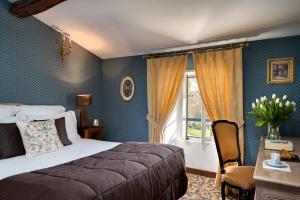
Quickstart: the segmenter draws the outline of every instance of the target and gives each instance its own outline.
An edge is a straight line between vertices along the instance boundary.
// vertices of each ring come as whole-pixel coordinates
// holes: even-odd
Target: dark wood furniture
[[[104,128],[102,127],[92,127],[88,128],[78,129],[78,131],[81,137],[84,138],[90,139],[103,140],[104,136]]]
[[[235,189],[239,190],[239,200],[241,197],[245,197],[245,199],[251,199],[254,197],[255,187],[255,183],[253,177],[254,167],[248,166],[242,166],[240,149],[239,144],[239,136],[238,127],[236,123],[225,120],[218,120],[213,122],[212,127],[214,137],[217,149],[218,156],[221,169],[222,178],[221,189],[222,200],[225,200],[225,187],[228,186]],[[237,163],[237,166],[226,166],[227,163]]]
[[[43,12],[55,6],[60,3],[66,1],[64,0],[19,0],[11,4],[10,11],[13,15],[19,18],[24,18]]]
[[[194,168],[186,167],[186,171],[189,173],[201,176],[209,177],[210,178],[215,178],[216,176],[216,174],[217,173],[208,171],[196,169]]]
[[[263,160],[270,159],[270,155],[272,152],[276,152],[276,150],[265,150],[264,146],[265,142],[265,137],[261,137],[261,141],[258,155],[254,174],[254,178],[256,182],[256,186],[255,199],[260,200],[296,200],[300,199],[300,163],[294,162],[288,162],[291,172],[292,173],[275,170],[265,169],[263,167]],[[293,144],[294,148],[294,153],[300,156],[300,137],[290,137],[285,139],[291,140]]]

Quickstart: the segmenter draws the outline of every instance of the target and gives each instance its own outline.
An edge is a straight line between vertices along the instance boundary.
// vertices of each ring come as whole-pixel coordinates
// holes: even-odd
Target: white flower
[[[272,101],[269,101],[270,104],[272,104]]]
[[[280,101],[278,97],[275,102],[276,103],[280,103],[278,102]]]
[[[295,108],[296,104],[293,100],[291,103]]]
[[[279,107],[282,107],[283,106],[281,102],[279,103]]]
[[[263,109],[265,107],[261,104],[260,103],[260,108]]]
[[[288,106],[290,106],[290,101],[287,101],[285,105]]]
[[[268,99],[266,98],[268,97],[264,96],[262,98],[261,96],[261,101],[266,101]]]
[[[272,98],[275,99],[276,98],[276,94],[272,94]]]
[[[259,103],[259,99],[256,99],[256,103]]]
[[[282,99],[285,100],[287,99],[287,95],[284,95]]]
[[[294,107],[293,110],[293,112],[296,112],[296,107]]]
[[[255,108],[256,106],[254,102],[252,104],[252,108]]]

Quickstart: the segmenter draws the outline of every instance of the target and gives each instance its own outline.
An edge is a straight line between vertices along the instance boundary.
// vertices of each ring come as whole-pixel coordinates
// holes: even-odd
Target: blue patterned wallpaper
[[[72,109],[76,108],[74,98],[75,94],[81,92],[89,92],[93,94],[93,105],[90,110],[91,117],[100,117],[105,127],[105,139],[115,141],[148,141],[148,128],[146,118],[147,110],[146,61],[140,56],[102,60],[74,43],[74,50],[70,56],[63,65],[60,60],[59,49],[60,36],[54,30],[34,18],[18,20],[7,12],[9,4],[1,1],[0,6],[0,95],[0,103],[7,102],[16,102],[28,104],[60,104]],[[244,76],[244,106],[246,122],[245,127],[245,143],[246,163],[254,166],[258,149],[260,136],[266,133],[266,127],[254,127],[255,120],[246,115],[250,108],[251,104],[257,97],[265,95],[269,96],[273,93],[280,95],[286,94],[300,106],[300,36],[291,37],[251,42],[249,47],[245,48],[243,54]],[[294,57],[295,71],[295,83],[288,85],[266,85],[266,72],[267,58]],[[126,75],[132,75],[136,82],[136,93],[131,102],[124,102],[119,95],[119,86],[121,79]],[[300,120],[299,107],[298,111],[289,122],[281,127],[282,135],[300,136],[299,124]],[[192,57],[188,63],[188,69],[192,68]]]
[[[103,71],[102,75],[103,85],[103,112],[105,131],[105,139],[113,141],[148,141],[148,126],[146,118],[147,110],[147,74],[146,61],[141,55],[132,57],[109,59],[103,61]],[[131,75],[135,81],[135,94],[131,101],[127,102],[123,101],[119,92],[121,78],[127,75]]]
[[[274,93],[281,96],[285,94],[288,95],[288,99],[295,101],[298,106],[298,110],[286,124],[282,125],[280,130],[282,135],[293,136],[300,136],[300,130],[299,126],[300,122],[300,58],[300,36],[293,36],[295,37],[290,37],[266,40],[251,42],[249,47],[245,48],[243,54],[244,78],[244,115],[246,119],[245,128],[245,152],[246,164],[255,165],[257,155],[259,146],[259,140],[261,135],[265,135],[267,131],[267,127],[255,127],[255,120],[246,114],[250,111],[251,103],[258,97],[265,95],[269,97]],[[266,82],[267,78],[267,60],[273,58],[281,58],[284,57],[294,57],[295,79],[295,84],[268,85]]]
[[[18,19],[8,13],[9,3],[1,0],[0,5],[0,95],[0,103],[7,102],[15,102],[27,104],[58,104],[66,106],[69,109],[75,109],[75,93],[88,92],[93,94],[93,105],[90,110],[92,117],[101,117],[102,96],[101,73],[102,60],[73,42],[73,51],[63,65],[59,53],[60,37],[58,33],[38,20],[32,17],[25,19]]]

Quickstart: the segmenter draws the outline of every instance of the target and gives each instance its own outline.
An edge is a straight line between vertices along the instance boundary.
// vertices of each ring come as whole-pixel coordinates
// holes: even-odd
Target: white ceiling
[[[300,35],[300,0],[68,0],[53,8],[35,16],[40,20],[50,26],[55,25],[71,35],[72,40],[73,40],[96,55],[104,59],[109,58],[129,56],[161,51],[169,48],[180,47],[217,41],[229,40],[239,38],[248,38],[248,40],[253,40],[294,35]]]

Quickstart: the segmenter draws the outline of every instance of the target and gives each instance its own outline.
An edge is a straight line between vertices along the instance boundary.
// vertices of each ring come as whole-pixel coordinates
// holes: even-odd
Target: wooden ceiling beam
[[[10,13],[19,18],[24,18],[43,12],[57,5],[62,2],[67,1],[65,0],[19,0],[11,4],[10,11]]]

